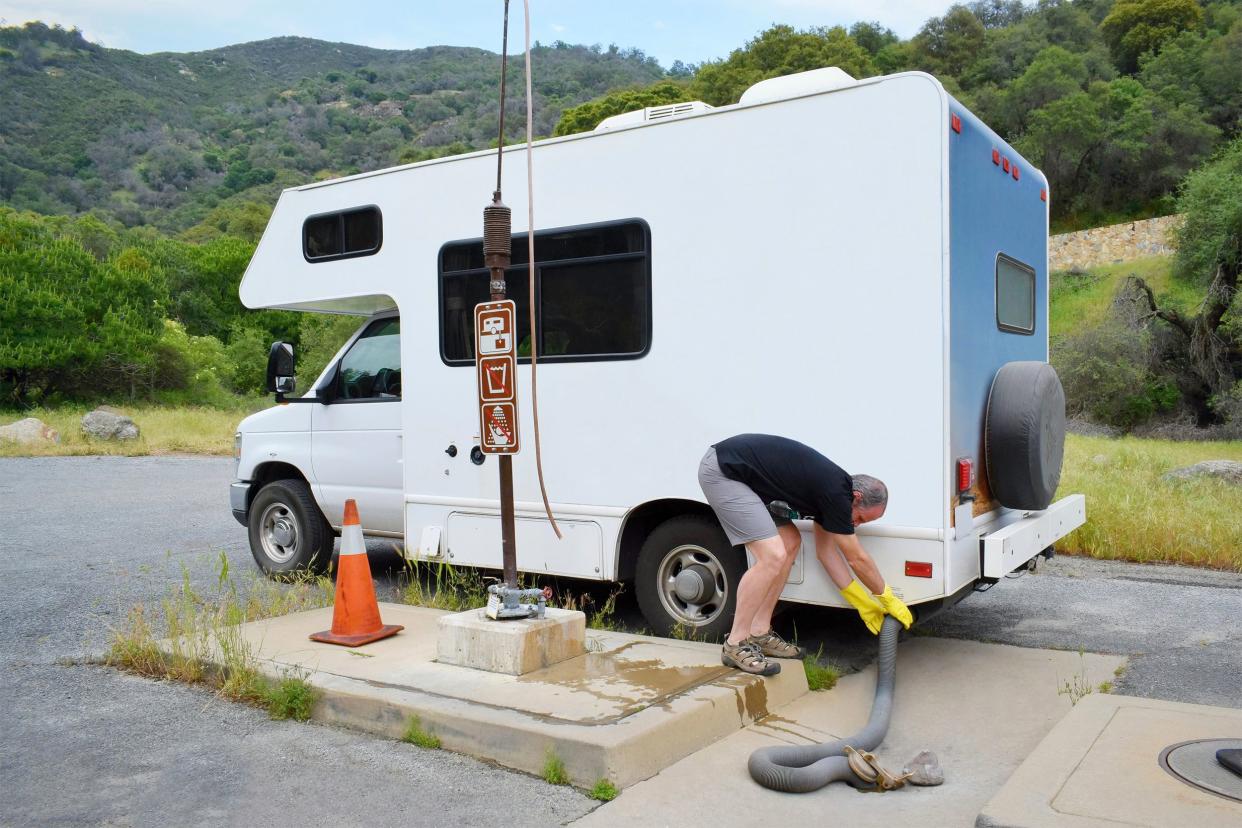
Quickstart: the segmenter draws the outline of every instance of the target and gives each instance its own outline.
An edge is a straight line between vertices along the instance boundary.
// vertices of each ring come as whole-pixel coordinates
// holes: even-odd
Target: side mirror
[[[266,373],[266,385],[267,391],[280,395],[292,393],[295,389],[295,359],[293,345],[282,341],[278,341],[273,343],[270,349]]]

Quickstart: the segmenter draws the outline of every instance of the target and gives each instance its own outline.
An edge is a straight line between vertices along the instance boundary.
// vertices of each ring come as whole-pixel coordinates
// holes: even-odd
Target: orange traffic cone
[[[403,629],[401,625],[386,625],[382,623],[372,580],[356,504],[352,498],[345,502],[335,595],[332,630],[311,634],[309,639],[321,642],[356,647],[388,637]]]

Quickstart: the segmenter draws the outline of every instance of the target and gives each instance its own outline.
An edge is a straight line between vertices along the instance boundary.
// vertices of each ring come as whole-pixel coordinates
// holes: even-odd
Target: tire
[[[1045,362],[1008,362],[995,374],[988,400],[985,425],[985,451],[988,480],[993,497],[1002,505],[1011,509],[1043,510],[1051,503],[1059,482],[1063,457],[1065,434],[1065,398],[1061,384],[1054,369]]]
[[[313,498],[307,484],[299,479],[280,479],[267,484],[255,496],[248,511],[248,529],[250,548],[257,564],[267,575],[276,577],[302,571],[320,574],[328,570],[332,558],[334,534]]]
[[[747,569],[746,552],[730,545],[723,531],[714,519],[688,515],[673,518],[661,524],[647,537],[640,550],[636,567],[635,590],[638,603],[648,623],[657,635],[668,635],[678,626],[689,629],[696,637],[709,639],[726,636],[731,628],[736,600],[738,582]]]

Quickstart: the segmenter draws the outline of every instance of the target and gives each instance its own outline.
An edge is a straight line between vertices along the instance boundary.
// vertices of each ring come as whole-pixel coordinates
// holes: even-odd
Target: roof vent
[[[742,95],[739,104],[754,104],[818,93],[831,91],[856,85],[857,80],[837,67],[828,67],[764,80],[749,87]]]
[[[701,101],[690,101],[644,108],[609,117],[600,122],[595,128],[596,132],[631,126],[708,111],[714,108]]]

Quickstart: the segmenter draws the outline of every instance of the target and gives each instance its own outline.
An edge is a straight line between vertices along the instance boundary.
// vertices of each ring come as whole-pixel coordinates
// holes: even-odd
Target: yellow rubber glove
[[[885,613],[890,615],[903,624],[905,628],[909,629],[913,622],[912,614],[904,602],[893,594],[890,586],[886,584],[883,592],[878,599]]]
[[[841,590],[842,595],[859,613],[863,621],[871,632],[878,635],[882,625],[885,613],[884,609],[856,578],[846,587]]]

